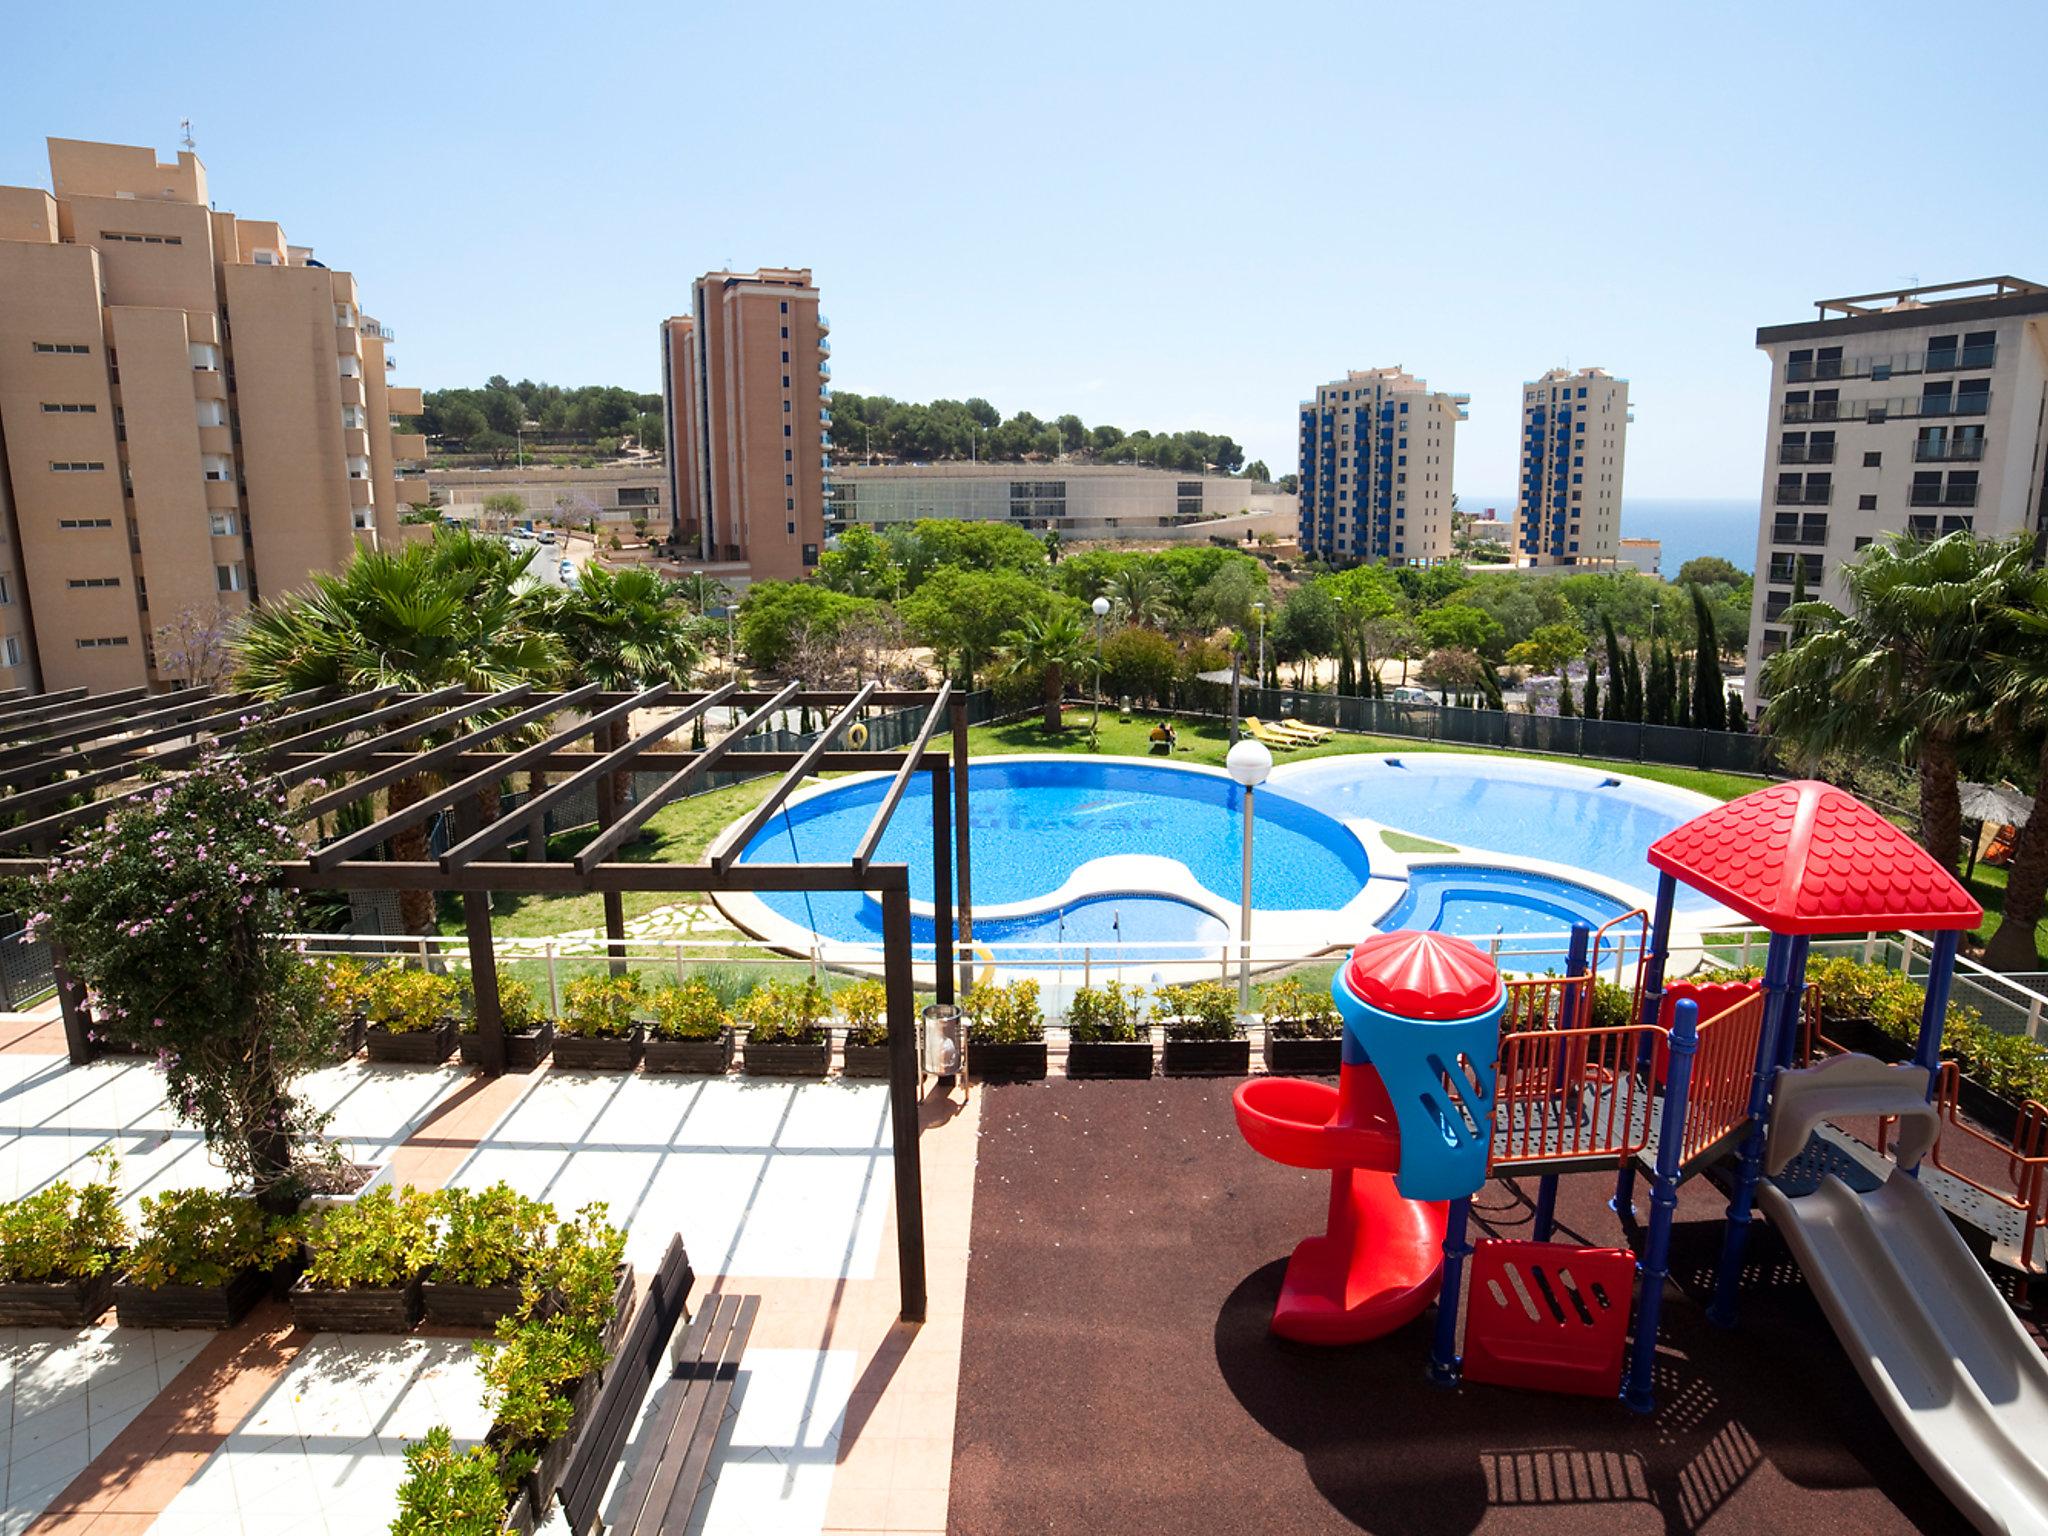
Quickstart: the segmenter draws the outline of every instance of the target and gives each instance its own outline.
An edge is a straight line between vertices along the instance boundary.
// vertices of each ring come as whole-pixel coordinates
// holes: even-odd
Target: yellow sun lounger
[[[1294,746],[1316,745],[1327,739],[1332,732],[1290,721],[1263,722],[1247,716],[1247,725],[1257,734],[1263,732],[1260,739],[1269,741],[1273,738],[1279,738]]]
[[[1281,750],[1293,750],[1308,744],[1303,740],[1266,724],[1255,717],[1246,717],[1243,722],[1254,738],[1267,746]]]

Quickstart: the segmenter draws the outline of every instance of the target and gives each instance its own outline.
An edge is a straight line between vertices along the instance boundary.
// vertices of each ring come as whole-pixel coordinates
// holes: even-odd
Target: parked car
[[[571,562],[567,558],[559,561],[558,570],[558,575],[565,582],[573,581],[575,577],[575,570]]]
[[[1439,702],[1437,695],[1421,688],[1410,686],[1398,686],[1389,690],[1387,694],[1388,701],[1430,704]]]
[[[546,529],[539,532],[538,539],[543,546],[553,546],[556,542],[556,533],[550,529]]]

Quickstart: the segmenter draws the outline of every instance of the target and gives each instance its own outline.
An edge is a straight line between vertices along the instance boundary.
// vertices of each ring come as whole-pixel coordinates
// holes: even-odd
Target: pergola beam
[[[911,778],[924,758],[931,739],[951,697],[952,684],[950,679],[943,683],[917,735],[905,756],[852,857],[853,865],[862,869],[872,861],[879,843],[904,795]]]
[[[722,874],[727,870],[751,840],[768,822],[829,748],[831,743],[857,716],[873,689],[871,685],[863,688],[818,734],[817,738],[747,817],[739,831],[727,840],[722,850],[711,858],[712,867]]]

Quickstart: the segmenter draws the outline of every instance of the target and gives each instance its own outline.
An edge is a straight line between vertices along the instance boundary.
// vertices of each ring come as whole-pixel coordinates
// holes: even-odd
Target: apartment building
[[[1429,391],[1426,383],[1395,367],[1349,372],[1343,379],[1322,386],[1300,408],[1299,538],[1303,556],[1344,564],[1426,565],[1454,558],[1451,504],[1456,424],[1468,418],[1469,395]]]
[[[1628,403],[1628,382],[1598,368],[1554,369],[1524,385],[1515,547],[1517,563],[1532,566],[1614,566],[1617,559],[1627,423],[1633,420]]]
[[[829,323],[818,311],[819,296],[809,269],[762,269],[751,273],[711,272],[694,283],[691,314],[662,321],[660,339],[672,538],[706,563],[746,563],[753,579],[800,579],[815,566],[825,538],[826,469],[825,429],[829,424]]]
[[[1055,529],[1067,541],[1162,541],[1218,535],[1268,532],[1291,537],[1297,522],[1295,497],[1269,486],[1222,475],[1188,474],[1146,467],[1079,463],[956,463],[835,466],[827,501],[827,530],[833,535],[854,524],[879,528],[929,519],[1004,521],[1040,534]]]
[[[1789,639],[1782,616],[1801,578],[1807,595],[1842,602],[1841,566],[1876,538],[1897,532],[1930,538],[1963,528],[1986,538],[2043,533],[2042,507],[2048,491],[2048,285],[2001,277],[1817,301],[1818,319],[1759,329],[1756,343],[1771,359],[1770,399],[1746,694],[1752,712],[1761,705],[1760,663]]]
[[[391,417],[419,412],[418,392],[386,385],[388,332],[361,312],[355,278],[317,262],[310,248],[289,245],[278,225],[212,209],[204,165],[188,151],[164,165],[149,148],[49,139],[52,190],[0,186],[0,610],[0,686],[108,689],[162,681],[154,646],[160,628],[301,587],[311,573],[343,564],[357,546],[396,536],[403,486],[423,486],[424,439],[393,432]]]

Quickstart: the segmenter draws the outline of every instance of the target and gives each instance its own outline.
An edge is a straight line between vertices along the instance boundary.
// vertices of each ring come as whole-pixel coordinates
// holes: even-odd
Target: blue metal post
[[[1664,982],[1670,931],[1675,897],[1675,876],[1660,872],[1646,959],[1641,1025],[1652,1029],[1658,1024],[1665,992]],[[1618,1174],[1611,1208],[1625,1219],[1632,1211],[1632,1196],[1636,1172],[1634,1160],[1624,1162]],[[1646,1036],[1639,1051],[1636,1067],[1638,1075],[1647,1078],[1654,1059],[1654,1039]]]
[[[1447,1387],[1456,1385],[1461,1372],[1456,1343],[1463,1265],[1472,1248],[1466,1239],[1471,1198],[1465,1197],[1450,1201],[1442,1249],[1443,1259],[1439,1306],[1435,1326],[1429,1376],[1434,1384]]]
[[[1788,935],[1772,934],[1767,952],[1763,988],[1765,1001],[1749,1102],[1746,1111],[1749,1127],[1743,1141],[1735,1187],[1728,1206],[1722,1251],[1717,1267],[1714,1293],[1706,1315],[1718,1327],[1734,1326],[1741,1267],[1751,1225],[1755,1186],[1760,1178],[1768,1121],[1768,1096],[1776,1061],[1777,1029],[1782,1026],[1788,994],[1793,941]]]
[[[1925,984],[1925,993],[1920,1031],[1913,1059],[1929,1073],[1929,1096],[1933,1093],[1935,1074],[1939,1066],[1942,1041],[1959,941],[1959,931],[1947,930],[1936,935]]]
[[[1559,1174],[1549,1173],[1540,1177],[1531,1235],[1536,1241],[1547,1242],[1552,1237]],[[1566,978],[1579,978],[1587,972],[1591,930],[1590,925],[1576,921],[1572,926],[1566,969]],[[1568,979],[1563,994],[1560,1029],[1576,1027],[1583,998],[1589,995],[1596,981],[1591,978],[1584,982]],[[1552,1090],[1553,1112],[1562,1115],[1565,1109],[1561,1102],[1567,1060],[1565,1050],[1556,1053]]]
[[[1782,1017],[1777,1033],[1776,1066],[1781,1069],[1788,1069],[1794,1065],[1803,1020],[1806,988],[1805,976],[1811,939],[1803,935],[1792,938],[1785,1000],[1782,1006]]]
[[[1677,1003],[1668,1048],[1668,1069],[1648,1234],[1640,1267],[1640,1281],[1631,1358],[1623,1399],[1632,1410],[1646,1414],[1654,1409],[1653,1373],[1664,1286],[1668,1276],[1670,1235],[1676,1204],[1680,1160],[1697,1039],[1697,1004],[1688,998]]]

